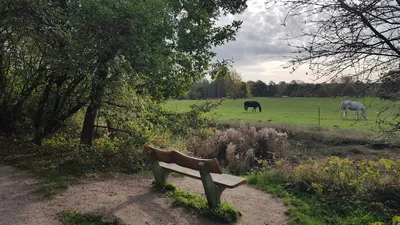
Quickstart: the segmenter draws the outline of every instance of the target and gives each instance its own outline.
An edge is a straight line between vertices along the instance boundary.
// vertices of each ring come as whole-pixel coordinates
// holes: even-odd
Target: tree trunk
[[[106,118],[106,122],[109,134],[109,137],[112,141],[115,137],[115,133],[114,135],[115,132],[112,128],[112,124],[111,120],[107,119]]]
[[[48,134],[55,132],[65,120],[69,118],[86,105],[86,102],[80,102],[74,106],[67,112],[58,116],[59,117],[52,116],[47,120],[45,130],[44,128],[44,133],[45,135]]]
[[[100,108],[105,86],[105,83],[108,71],[108,65],[104,62],[98,69],[95,73],[94,79],[92,83],[92,90],[91,99],[86,112],[82,131],[81,136],[81,144],[84,144],[92,147],[94,129],[95,127],[95,122],[97,115],[98,111]]]
[[[48,100],[51,89],[52,82],[51,84],[50,80],[49,82],[46,86],[42,96],[39,102],[35,117],[34,118],[35,137],[34,136],[33,142],[36,144],[40,146],[42,143],[42,142],[44,135],[43,116],[45,109],[46,104]]]
[[[0,112],[0,134],[2,134],[2,133],[7,137],[13,136],[14,130],[12,123],[12,118],[10,118],[9,113],[5,112]]]
[[[11,122],[12,124],[11,117],[10,119],[6,101],[8,101],[4,98],[5,94],[5,91],[4,93],[5,87],[5,82],[6,70],[4,64],[4,58],[0,50],[0,99],[3,99],[3,102],[0,103],[5,107],[0,107],[0,134],[4,133],[7,136],[11,136],[13,132],[12,131],[12,127]]]

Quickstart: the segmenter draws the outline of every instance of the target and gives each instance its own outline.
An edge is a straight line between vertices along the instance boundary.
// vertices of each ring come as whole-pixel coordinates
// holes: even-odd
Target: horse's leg
[[[344,112],[344,110],[342,106],[340,108],[341,114],[341,118],[343,118]]]

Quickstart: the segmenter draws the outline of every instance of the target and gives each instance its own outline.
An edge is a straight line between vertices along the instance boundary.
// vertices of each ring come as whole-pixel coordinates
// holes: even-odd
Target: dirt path
[[[194,215],[182,208],[172,208],[172,200],[156,194],[150,191],[151,177],[143,175],[127,175],[119,178],[96,180],[85,180],[69,188],[66,192],[51,199],[46,199],[33,192],[38,182],[30,177],[27,173],[8,166],[0,166],[0,225],[54,225],[59,224],[55,214],[65,209],[71,209],[83,213],[89,212],[94,213],[99,213],[110,219],[116,218],[121,222],[128,225],[209,225],[218,224],[205,218]],[[284,213],[285,209],[283,205],[279,200],[243,184],[239,188],[225,190],[220,201],[232,203],[244,213],[236,225],[287,225],[287,217]],[[185,177],[170,177],[170,181],[176,184],[178,188],[185,189],[202,195],[202,185],[200,181]]]

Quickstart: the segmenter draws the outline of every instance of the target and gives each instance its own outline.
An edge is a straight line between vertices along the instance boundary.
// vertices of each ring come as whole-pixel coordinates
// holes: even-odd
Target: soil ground
[[[80,213],[93,213],[103,215],[106,220],[116,219],[124,224],[131,225],[181,225],[211,225],[218,224],[202,216],[198,216],[183,208],[172,207],[172,200],[162,195],[152,192],[150,188],[152,179],[151,175],[138,174],[134,175],[122,175],[116,178],[92,178],[84,179],[75,184],[62,194],[47,199],[34,191],[40,181],[33,178],[28,173],[9,166],[0,165],[0,225],[54,225],[60,224],[57,218],[57,213],[67,209],[74,210]],[[253,188],[247,185],[243,185],[237,188],[225,190],[221,197],[221,201],[231,203],[242,211],[242,216],[236,224],[241,225],[284,225],[288,223],[288,217],[285,213],[286,209],[280,200]],[[170,181],[176,184],[178,188],[204,195],[201,181],[185,177],[170,176]]]

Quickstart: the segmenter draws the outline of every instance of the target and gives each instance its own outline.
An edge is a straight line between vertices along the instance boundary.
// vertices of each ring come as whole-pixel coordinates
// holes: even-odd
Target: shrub
[[[39,191],[47,196],[51,196],[64,190],[78,177],[86,174],[100,172],[122,172],[133,173],[148,168],[148,164],[145,159],[141,151],[142,143],[137,141],[133,138],[120,139],[116,138],[109,140],[106,136],[96,140],[95,146],[90,148],[85,146],[80,145],[78,140],[69,138],[64,132],[58,132],[58,134],[47,139],[42,146],[35,145],[31,142],[17,139],[0,137],[0,161],[23,169],[27,169],[44,179],[43,184],[39,187]]]
[[[106,138],[96,140],[95,147],[88,147],[79,145],[70,147],[71,152],[66,160],[60,164],[60,170],[69,174],[79,175],[83,175],[87,173],[102,172],[122,172],[133,173],[141,170],[147,168],[147,164],[144,157],[139,148],[134,140],[130,138],[123,140],[116,138],[110,140]]]
[[[324,160],[310,160],[306,163],[294,166],[283,164],[266,170],[276,171],[282,178],[285,182],[285,188],[291,188],[299,192],[310,194],[334,205],[336,211],[345,212],[350,207],[365,210],[384,217],[386,219],[396,214],[400,213],[400,200],[399,196],[400,192],[400,160],[382,159],[377,161],[369,160],[356,161],[334,156]]]
[[[257,158],[261,159],[270,164],[274,164],[277,160],[286,158],[288,156],[289,146],[286,133],[281,133],[272,128],[263,128],[257,131],[255,127],[251,127],[247,125],[243,125],[238,129],[231,128],[224,131],[217,130],[214,135],[204,139],[197,137],[190,138],[187,143],[187,150],[196,156],[204,158],[217,158],[222,166],[231,170],[232,173],[238,174],[249,171],[253,167],[258,164]]]
[[[266,168],[262,171],[252,172],[247,178],[248,183],[269,193],[276,195],[281,198],[285,204],[290,206],[288,210],[290,214],[290,224],[297,225],[332,224],[384,224],[386,225],[393,224],[388,221],[396,221],[400,218],[393,215],[399,215],[400,211],[398,206],[384,206],[385,202],[377,202],[376,199],[377,194],[373,194],[368,198],[362,197],[354,193],[350,196],[345,196],[340,191],[332,192],[328,194],[319,191],[319,186],[313,187],[312,183],[307,185],[305,181],[301,180],[293,180],[293,176],[288,176],[294,172],[290,166],[283,164],[281,166]],[[386,223],[372,223],[381,221]],[[313,169],[321,169],[318,166]],[[396,200],[396,197],[391,198]]]
[[[290,178],[294,182],[301,182],[307,185],[307,187],[313,189],[321,194],[327,195],[331,194],[349,196],[356,196],[369,197],[375,193],[390,189],[400,191],[400,160],[382,159],[378,161],[366,160],[358,161],[350,160],[347,158],[342,159],[336,156],[332,156],[327,160],[322,161],[318,160],[311,160],[307,163],[296,166],[293,171]]]

